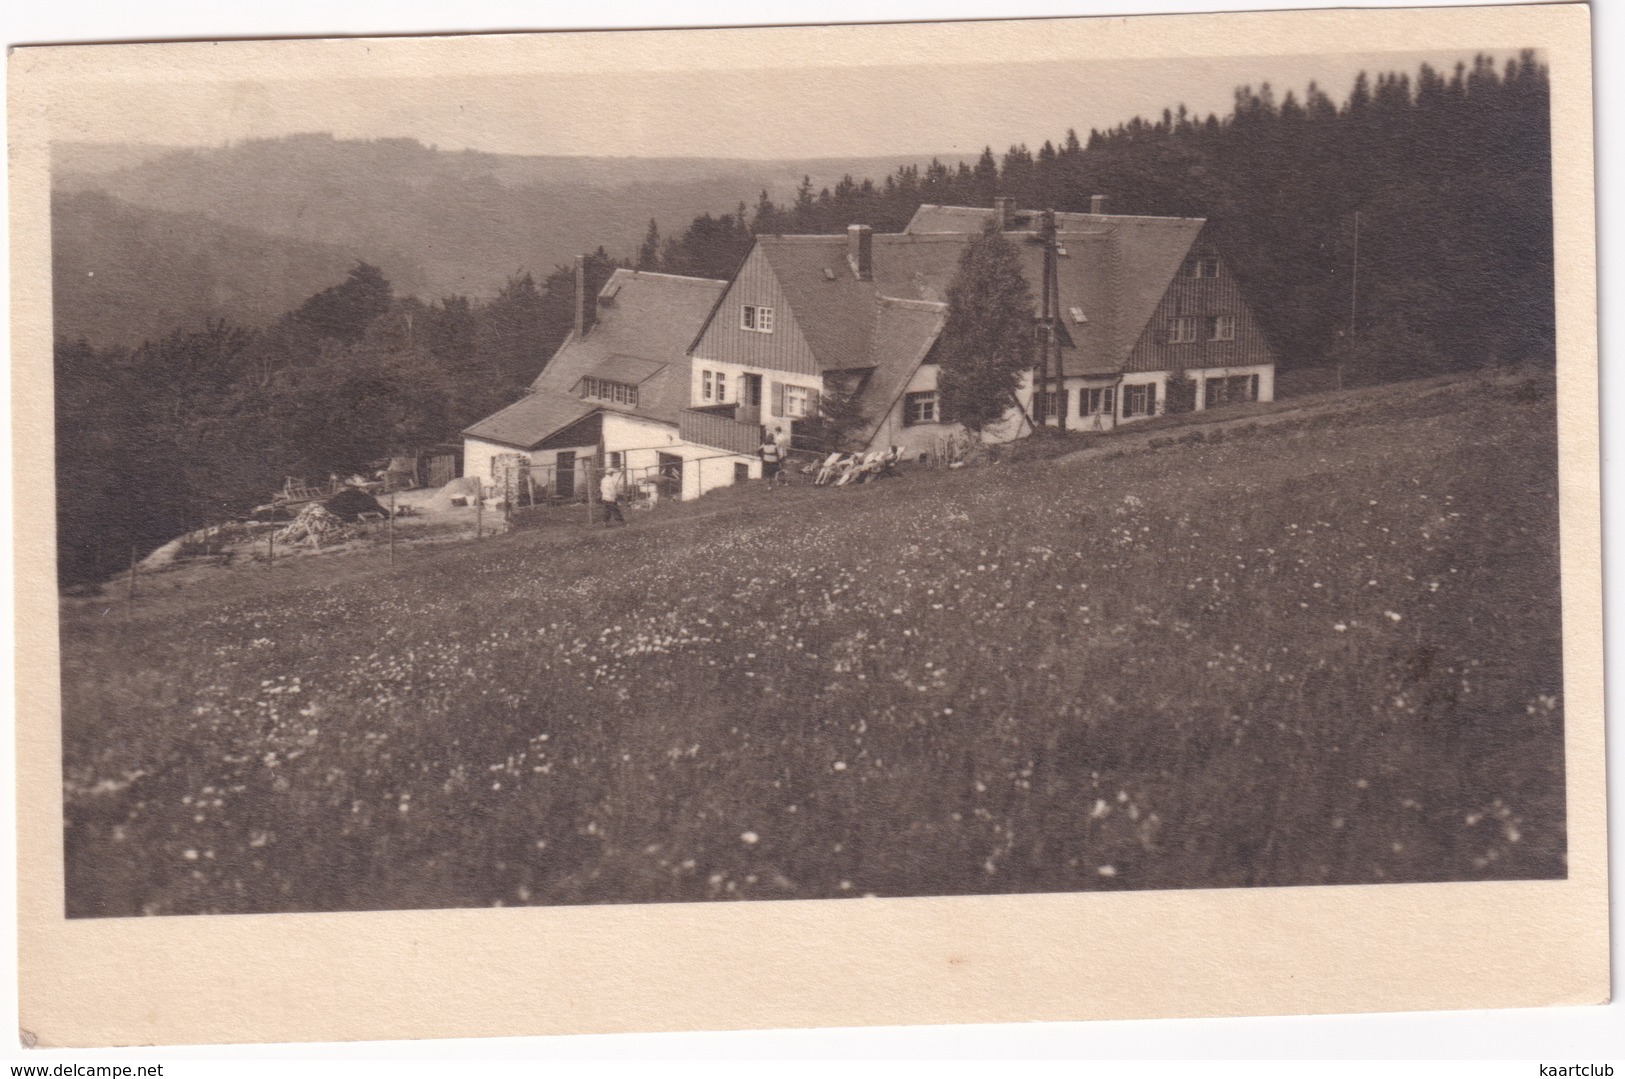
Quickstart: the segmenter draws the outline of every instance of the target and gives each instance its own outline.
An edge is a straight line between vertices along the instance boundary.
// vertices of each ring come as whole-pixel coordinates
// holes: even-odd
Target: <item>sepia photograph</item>
[[[792,67],[701,44],[748,32],[777,48],[819,29],[639,33],[609,66],[523,59],[531,38],[442,40],[446,62],[418,68],[387,50],[350,66],[223,70],[209,43],[59,47],[69,89],[45,95],[41,136],[48,297],[53,689],[59,696],[59,916],[71,924],[125,919],[525,908],[846,904],[928,898],[1263,891],[1568,881],[1575,799],[1566,649],[1565,564],[1552,52],[1504,33],[1297,49],[1132,50],[1068,59],[1064,49],[958,48],[925,23],[868,42],[861,63],[826,47]],[[97,50],[130,53],[128,71],[100,78]]]

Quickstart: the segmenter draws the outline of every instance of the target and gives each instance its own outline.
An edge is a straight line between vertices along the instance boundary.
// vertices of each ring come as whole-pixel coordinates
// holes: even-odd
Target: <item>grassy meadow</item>
[[[1554,410],[1549,381],[1482,378],[1426,388],[1392,387],[1341,410],[1124,453],[1014,461],[845,489],[729,490],[614,532],[550,529],[404,552],[394,569],[368,554],[221,574],[221,582],[138,598],[64,602],[62,631],[66,905],[77,916],[1334,884],[1554,877],[1565,874]]]

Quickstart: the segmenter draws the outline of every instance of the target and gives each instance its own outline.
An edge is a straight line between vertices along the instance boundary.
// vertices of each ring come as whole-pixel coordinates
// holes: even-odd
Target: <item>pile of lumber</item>
[[[313,501],[303,508],[293,522],[278,531],[273,538],[278,545],[288,545],[304,542],[318,549],[325,542],[341,542],[355,534],[355,529],[345,523],[342,519],[319,503]]]

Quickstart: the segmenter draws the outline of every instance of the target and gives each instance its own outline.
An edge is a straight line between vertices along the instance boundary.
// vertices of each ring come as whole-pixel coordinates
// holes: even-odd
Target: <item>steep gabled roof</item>
[[[764,258],[772,271],[821,370],[835,370],[867,366],[875,306],[879,295],[875,282],[856,280],[845,261],[847,239],[841,235],[763,236],[757,240]]]
[[[947,317],[947,304],[927,301],[888,298],[880,299],[877,306],[871,340],[871,371],[856,401],[864,421],[863,440],[866,444],[884,420],[939,337]]]
[[[582,337],[571,332],[523,399],[466,429],[463,434],[529,450],[562,428],[599,409],[674,423],[689,399],[689,364],[686,350],[715,307],[728,283],[722,281],[617,269],[600,292],[596,323]],[[639,386],[637,406],[581,399],[579,385],[585,375]]]
[[[965,246],[978,234],[991,211],[960,207],[923,207],[910,228],[923,221],[932,231],[874,235],[872,239],[872,280],[858,280],[846,262],[847,238],[837,235],[759,237],[758,242],[822,371],[859,368],[873,364],[878,307],[886,298],[943,303]],[[1203,226],[1203,219],[1143,218],[1120,215],[1058,214],[1058,241],[1066,253],[1057,257],[1060,326],[1070,346],[1061,350],[1066,375],[1108,375],[1120,371]],[[1043,247],[1036,232],[1011,230],[1003,234],[1014,247],[1036,301],[1043,277]]]
[[[686,352],[728,285],[725,281],[616,269],[599,295],[613,295],[613,303],[599,303],[596,323],[579,339],[573,331],[532,385],[532,391],[576,396],[580,379],[588,375],[639,384],[639,405],[632,406],[595,402],[598,407],[672,423],[689,402],[689,366]]]
[[[1062,350],[1065,372],[1070,375],[1111,373],[1121,369],[1207,222],[1202,218],[1056,212],[1057,239],[1067,254],[1056,259],[1060,275],[1060,313],[1064,329],[1078,347]],[[980,233],[995,212],[984,208],[922,205],[906,227],[905,235],[927,237],[968,236]],[[1039,215],[1034,211],[1014,211],[1019,229],[1003,233],[1012,242],[1026,246],[1035,238]],[[1029,283],[1036,288],[1042,279],[1042,266],[1024,257]],[[1088,321],[1081,325],[1072,321],[1070,307],[1080,306]]]

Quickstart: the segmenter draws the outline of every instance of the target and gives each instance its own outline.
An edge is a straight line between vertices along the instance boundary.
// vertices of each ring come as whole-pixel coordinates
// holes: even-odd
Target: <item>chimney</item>
[[[596,299],[588,294],[587,255],[577,255],[575,259],[575,307],[574,334],[577,339],[584,337],[596,321]]]
[[[856,279],[866,281],[872,279],[872,229],[869,225],[854,224],[848,226],[848,248],[847,259]]]
[[[997,224],[1000,231],[1008,229],[1013,213],[1015,200],[1011,197],[1005,196],[994,197],[994,205]]]
[[[1105,214],[1106,196],[1102,194],[1093,194],[1090,200],[1090,213],[1096,215],[1100,215]]]

